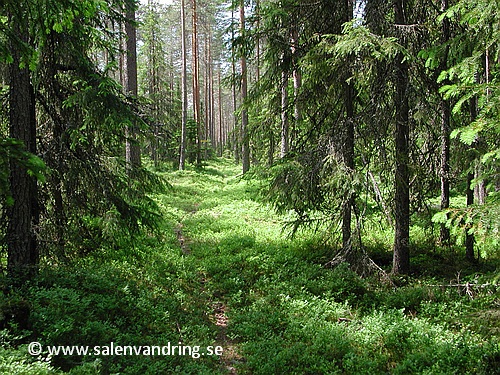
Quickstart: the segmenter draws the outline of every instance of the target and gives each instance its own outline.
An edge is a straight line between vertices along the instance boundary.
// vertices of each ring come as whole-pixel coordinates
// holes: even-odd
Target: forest
[[[0,374],[142,375],[153,374],[498,374],[500,367],[500,2],[487,0],[0,0]]]

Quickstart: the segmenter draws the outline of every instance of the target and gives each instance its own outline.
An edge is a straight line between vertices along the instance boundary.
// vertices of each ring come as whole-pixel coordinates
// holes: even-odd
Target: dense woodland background
[[[500,206],[500,94],[500,11],[497,1],[425,0],[206,1],[60,0],[0,1],[0,232],[1,236],[0,369],[6,373],[294,373],[490,373],[499,367],[498,320],[498,273]],[[228,348],[222,358],[102,358],[70,356],[33,358],[26,354],[26,344],[36,339],[46,345],[103,345],[119,339],[125,344],[171,342],[220,344]]]

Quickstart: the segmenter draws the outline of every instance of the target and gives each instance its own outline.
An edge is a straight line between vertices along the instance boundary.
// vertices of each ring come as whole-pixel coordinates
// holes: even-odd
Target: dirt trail
[[[174,234],[175,233],[180,246],[181,250],[184,255],[188,255],[191,254],[191,250],[190,250],[188,242],[185,237],[182,230],[183,226],[184,225],[180,222],[174,230]]]
[[[222,361],[224,364],[230,375],[237,375],[238,373],[235,365],[243,360],[242,356],[237,351],[235,343],[227,335],[228,318],[226,314],[228,308],[223,302],[217,302],[212,305],[213,313],[214,313],[212,318],[215,324],[219,329],[217,337],[217,345],[223,346],[224,350],[222,357]]]
[[[228,373],[232,375],[237,375],[238,373],[235,365],[243,360],[242,356],[238,354],[235,343],[227,335],[227,328],[229,320],[226,313],[228,309],[226,305],[222,302],[212,302],[211,309],[212,315],[208,318],[218,327],[217,339],[213,346],[221,346],[224,350],[221,360]],[[179,222],[174,231],[180,246],[181,250],[184,255],[191,255],[191,250],[189,246],[190,240],[186,238],[183,232],[183,223]],[[188,213],[191,215],[196,214],[199,204],[196,204],[193,209]],[[201,292],[205,292],[203,285],[207,282],[204,278],[201,283],[202,287]]]

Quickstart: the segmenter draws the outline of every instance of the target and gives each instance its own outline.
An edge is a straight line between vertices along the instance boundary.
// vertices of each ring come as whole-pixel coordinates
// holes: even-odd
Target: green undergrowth
[[[415,245],[414,273],[394,288],[357,276],[346,263],[332,270],[323,266],[335,253],[309,230],[299,231],[292,240],[283,231],[284,217],[276,215],[272,208],[262,202],[260,192],[263,181],[240,177],[238,167],[228,160],[216,160],[199,169],[159,173],[172,185],[171,192],[154,197],[165,219],[161,237],[145,235],[130,246],[128,241],[113,241],[113,247],[97,249],[93,254],[66,265],[45,263],[35,284],[21,293],[1,297],[0,308],[4,315],[4,328],[1,332],[0,373],[25,374],[225,374],[234,366],[239,374],[494,374],[500,366],[498,299],[494,265],[472,266],[457,274],[460,265],[451,254],[429,248],[423,240]],[[106,345],[112,342],[123,345],[165,345],[169,343],[206,346],[221,345],[231,355],[194,358],[187,356],[79,356],[29,357],[27,344],[36,340],[45,345]],[[390,259],[390,234],[376,230],[366,241],[369,254],[383,265]],[[18,326],[6,316],[22,310],[23,305],[31,311],[27,327]],[[217,326],[215,306],[223,306],[228,327]],[[467,282],[486,286],[475,289],[446,286],[451,283],[462,285]]]

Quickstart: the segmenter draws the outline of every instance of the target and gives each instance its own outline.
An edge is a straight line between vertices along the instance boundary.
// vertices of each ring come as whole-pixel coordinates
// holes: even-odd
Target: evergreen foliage
[[[293,373],[494,373],[499,366],[498,335],[498,270],[500,215],[499,71],[500,51],[500,15],[497,1],[428,0],[281,0],[230,1],[88,0],[2,0],[0,12],[0,372],[19,374]],[[223,356],[173,356],[29,355],[27,344],[35,340],[46,345],[166,345],[170,343],[224,347]]]
[[[442,206],[443,212],[433,219],[447,228],[454,227],[454,239],[462,244],[464,227],[469,234],[481,227],[483,233],[496,233],[497,226],[493,217],[474,220],[467,212],[482,215],[491,210],[495,212],[498,175],[496,136],[495,90],[496,44],[492,4],[470,7],[461,2],[451,3],[447,8],[427,7],[424,2],[402,1],[406,25],[394,19],[397,9],[384,2],[373,0],[365,3],[363,12],[357,11],[355,20],[345,19],[343,7],[336,7],[328,21],[322,19],[322,8],[331,6],[327,1],[316,3],[264,2],[258,15],[259,22],[253,34],[253,44],[263,35],[268,36],[263,54],[265,74],[255,83],[251,106],[253,132],[258,148],[255,155],[263,162],[274,152],[280,117],[284,113],[294,121],[290,136],[291,148],[286,157],[275,163],[271,173],[269,197],[279,210],[292,210],[296,212],[294,231],[303,224],[320,221],[334,240],[339,239],[346,205],[355,204],[356,229],[362,229],[372,201],[376,202],[389,224],[398,226],[401,222],[401,207],[397,205],[398,186],[409,186],[409,211],[403,221],[414,220],[419,212],[428,212],[436,195],[440,178],[452,186],[453,194],[459,194],[466,171],[477,174],[472,185],[489,193],[485,204],[465,211],[458,207]],[[288,107],[279,109],[281,74],[300,69],[303,83]],[[408,101],[407,134],[399,139],[408,139],[404,156],[398,149],[398,138],[394,138],[404,101]],[[348,125],[354,123],[354,165],[348,168],[346,156]],[[460,139],[469,150],[467,160],[457,157],[465,148],[455,142],[449,152],[449,136],[453,139]],[[300,29],[296,53],[288,35],[294,26]],[[478,116],[471,123],[469,112],[471,99],[478,102]],[[345,99],[346,87],[352,87],[354,94],[349,113]],[[298,102],[303,111],[303,119],[294,119],[293,108]],[[408,70],[404,88],[399,86],[402,66]],[[398,182],[396,176],[400,175],[404,163],[407,182]],[[447,24],[452,36],[445,40],[442,23]],[[452,111],[445,120],[444,106],[452,107]],[[479,42],[480,35],[488,35],[486,43]],[[443,141],[447,148],[438,153]],[[443,159],[443,153],[449,153],[448,159]],[[285,90],[292,92],[289,83]]]
[[[119,35],[105,26],[111,23],[123,23],[124,2],[77,1],[68,3],[56,2],[25,3],[26,10],[11,3],[8,8],[12,15],[22,11],[29,16],[26,20],[30,31],[30,45],[22,44],[6,30],[3,36],[22,49],[24,59],[29,66],[37,104],[37,145],[39,159],[18,152],[13,146],[8,154],[10,158],[27,158],[26,164],[34,174],[40,175],[41,160],[46,167],[45,180],[39,193],[40,221],[36,229],[38,239],[45,255],[56,256],[60,260],[77,253],[83,254],[95,249],[104,238],[114,238],[111,228],[133,232],[142,227],[154,228],[159,220],[154,203],[145,193],[164,189],[166,185],[144,168],[135,174],[136,182],[130,180],[123,156],[124,130],[127,125],[134,123],[146,125],[136,99],[124,96],[118,83],[109,74],[116,65],[112,60],[105,66],[99,66],[93,56],[103,52],[112,57],[120,48],[115,37]],[[5,187],[2,194],[9,194]]]

